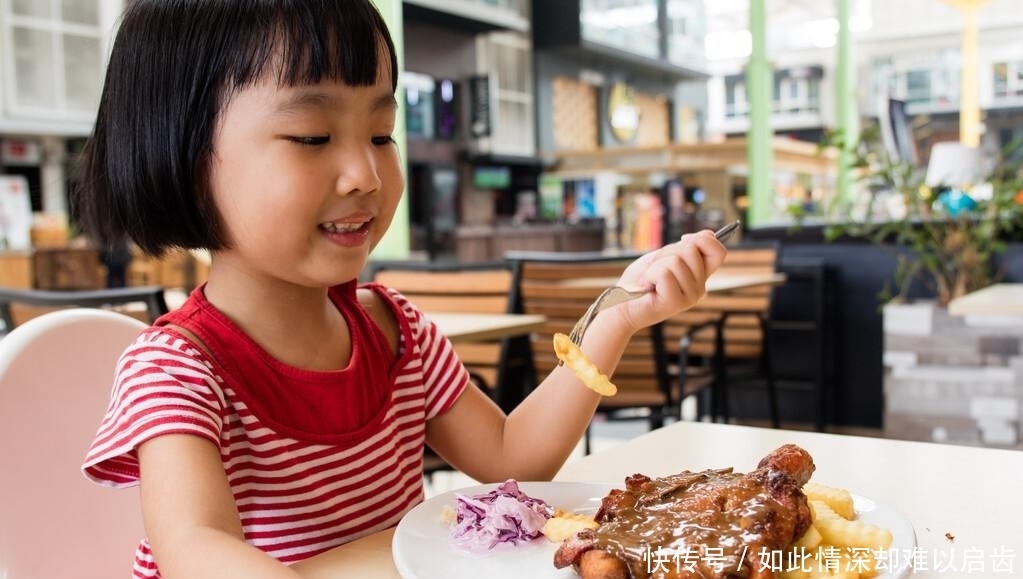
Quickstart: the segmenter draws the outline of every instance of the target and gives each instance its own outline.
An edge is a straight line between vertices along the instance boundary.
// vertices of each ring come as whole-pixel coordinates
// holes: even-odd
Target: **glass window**
[[[102,79],[96,72],[103,67],[99,38],[66,34],[62,36],[65,53],[64,63],[66,102],[68,109],[89,112],[95,107],[94,96],[100,94]]]
[[[15,62],[14,67],[15,94],[19,104],[35,107],[52,108],[57,106],[55,84],[53,71],[54,52],[51,34],[44,31],[21,28],[15,28],[13,32]]]
[[[793,112],[797,106],[799,91],[799,80],[788,78],[782,78],[779,82],[775,83],[776,91],[776,96],[773,109],[777,112]]]
[[[505,148],[511,151],[528,151],[533,148],[533,125],[532,120],[533,110],[531,102],[519,102],[503,99],[498,102],[495,137]]]
[[[993,86],[994,96],[999,97],[1005,97],[1008,93],[1008,62],[1000,62],[993,65]]]
[[[51,11],[51,4],[49,0],[12,0],[11,10],[14,15],[27,16],[41,18],[49,18],[52,16]]]
[[[526,76],[530,71],[528,65],[528,59],[523,59],[520,49],[512,45],[504,45],[496,43],[492,44],[493,58],[496,62],[498,86],[499,90],[521,91],[526,89],[529,85]]]
[[[1002,98],[1023,96],[1023,61],[1018,61],[1014,62],[1002,62],[994,63],[992,68],[993,80],[993,96],[996,98]]]
[[[667,0],[668,59],[675,64],[703,70],[706,66],[706,50],[705,46],[706,30],[703,0]]]
[[[12,70],[3,70],[3,81],[13,84],[12,114],[19,117],[60,117],[85,118],[93,114],[98,104],[105,60],[101,50],[102,33],[99,24],[99,0],[10,0],[10,13],[0,13],[0,36],[11,35],[14,55]]]
[[[931,99],[931,70],[910,70],[906,72],[906,98],[907,102],[912,103],[929,102]]]
[[[406,107],[406,128],[407,136],[411,139],[433,139],[435,131],[435,87],[434,78],[425,75],[407,72],[404,76]]]
[[[820,108],[820,79],[815,77],[808,79],[808,110],[815,112],[819,112]]]
[[[739,81],[734,84],[729,92],[732,100],[732,104],[728,112],[730,117],[744,117],[748,115],[748,107],[746,95],[746,87],[745,82]]]
[[[493,86],[491,118],[492,124],[490,139],[484,146],[488,152],[513,155],[535,155],[535,144],[533,80],[531,44],[527,35],[514,32],[494,32],[478,38],[477,45],[478,69],[494,81]]]
[[[658,21],[658,0],[582,0],[581,17],[582,36],[586,40],[651,58],[659,58],[661,37]]]
[[[64,21],[89,25],[99,25],[99,8],[97,0],[61,0],[61,16]]]
[[[521,0],[474,0],[478,3],[510,10],[519,14],[521,6]]]

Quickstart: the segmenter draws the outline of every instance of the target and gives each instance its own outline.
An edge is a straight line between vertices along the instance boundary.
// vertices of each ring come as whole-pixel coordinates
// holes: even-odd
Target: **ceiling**
[[[835,18],[834,2],[825,0],[766,0],[767,8],[767,19],[771,26],[782,25],[800,25],[810,21]],[[708,32],[747,30],[750,5],[750,0],[704,0]]]
[[[782,51],[832,47],[837,40],[838,24],[836,18],[835,2],[827,0],[756,0],[766,2],[767,49],[769,54]],[[751,49],[751,38],[748,32],[750,0],[704,0],[704,7],[707,23],[707,57],[709,61],[728,60],[747,57]],[[850,0],[850,26],[854,31],[870,29],[870,0]]]

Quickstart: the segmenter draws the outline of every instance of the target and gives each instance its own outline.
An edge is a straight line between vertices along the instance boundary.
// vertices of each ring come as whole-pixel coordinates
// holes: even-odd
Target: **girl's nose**
[[[381,188],[381,180],[377,171],[377,165],[374,155],[374,150],[361,147],[350,147],[340,159],[340,172],[337,189],[338,193],[346,195],[353,194],[364,194],[373,192]]]

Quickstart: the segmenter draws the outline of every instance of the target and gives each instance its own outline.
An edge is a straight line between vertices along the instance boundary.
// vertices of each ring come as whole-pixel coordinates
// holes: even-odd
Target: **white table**
[[[937,572],[930,568],[916,570],[913,579],[951,579],[961,577],[1015,577],[1023,574],[1023,506],[1019,488],[1023,479],[1023,452],[795,431],[764,429],[722,424],[681,422],[644,434],[621,445],[565,464],[555,480],[623,483],[624,477],[636,472],[656,476],[680,471],[733,466],[740,471],[752,470],[763,456],[784,443],[796,443],[812,453],[817,469],[812,480],[840,487],[892,506],[912,522],[919,547],[927,553],[930,562],[936,555],[961,557],[967,548],[982,551],[987,568],[994,563],[990,553],[1003,548],[1012,554],[1006,560],[1012,565],[1013,573],[987,573]],[[391,558],[390,542],[394,530],[386,530],[314,557],[296,567],[309,577],[340,579],[350,577],[399,578]],[[945,532],[955,536],[954,543],[945,538]]]
[[[477,341],[497,339],[522,335],[541,329],[546,321],[546,317],[542,315],[528,314],[449,313],[430,312],[425,314],[427,318],[431,319],[445,336],[453,342],[466,341]]]
[[[953,315],[987,315],[1010,316],[1023,316],[1023,284],[1013,283],[1003,283],[989,286],[952,300],[948,306],[949,313]]]
[[[707,293],[718,293],[764,286],[772,286],[784,284],[786,280],[786,274],[778,272],[771,273],[747,274],[715,273],[708,278],[705,287]],[[601,288],[613,286],[618,282],[618,278],[608,277],[588,277],[564,281],[563,284],[570,287]]]

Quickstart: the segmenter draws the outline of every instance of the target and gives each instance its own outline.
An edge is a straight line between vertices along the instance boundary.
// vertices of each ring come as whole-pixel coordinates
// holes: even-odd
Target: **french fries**
[[[859,547],[877,550],[886,550],[890,547],[892,540],[891,532],[885,529],[856,520],[850,520],[842,517],[822,501],[810,500],[810,506],[813,513],[814,526],[820,533],[825,543],[838,547]]]
[[[835,512],[843,518],[851,520],[855,517],[854,505],[851,493],[847,490],[825,485],[811,481],[806,483],[803,487],[803,491],[809,500],[815,500],[824,502]]]
[[[847,490],[816,483],[807,483],[803,488],[811,508],[812,524],[805,534],[793,544],[793,550],[807,555],[798,567],[784,570],[779,576],[783,579],[870,579],[878,575],[874,552],[888,550],[893,538],[890,531],[857,519],[851,494]]]
[[[450,527],[454,525],[457,521],[457,513],[454,507],[446,504],[442,506],[441,513],[441,520],[443,524]]]
[[[579,531],[585,529],[594,529],[598,527],[598,523],[590,516],[556,509],[554,516],[547,520],[542,530],[543,535],[550,541],[555,543],[559,543],[573,536]]]
[[[554,350],[557,356],[568,368],[572,370],[582,383],[592,390],[603,396],[614,396],[617,392],[617,388],[605,374],[601,373],[593,363],[577,345],[572,342],[567,335],[560,333],[555,333],[553,340]]]
[[[802,549],[808,551],[816,549],[822,543],[823,539],[821,533],[817,530],[815,526],[811,525],[800,539],[799,539],[793,544],[793,548]]]

